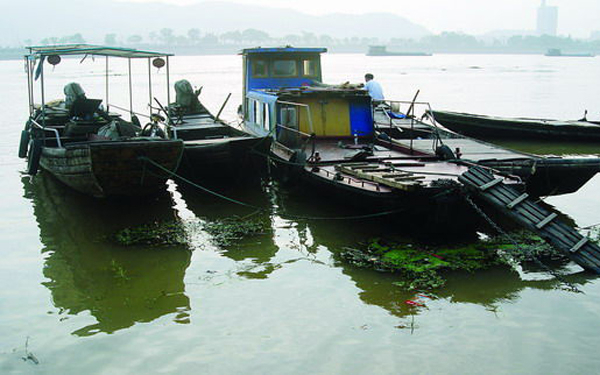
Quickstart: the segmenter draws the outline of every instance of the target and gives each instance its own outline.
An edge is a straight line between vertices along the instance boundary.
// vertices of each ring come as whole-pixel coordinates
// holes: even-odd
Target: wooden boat
[[[429,103],[417,102],[388,101],[387,105],[378,108],[375,112],[375,125],[380,137],[414,155],[433,157],[445,149],[445,159],[453,159],[465,164],[478,164],[511,175],[517,176],[525,182],[527,191],[532,196],[560,195],[574,192],[590,180],[600,170],[600,158],[546,157],[508,149],[441,128],[437,124],[440,111],[433,111]],[[399,107],[406,108],[402,114]],[[395,108],[394,113],[389,108]]]
[[[231,94],[227,98],[215,117],[198,99],[201,90],[194,90],[188,80],[181,80],[175,83],[176,102],[168,106],[170,122],[169,130],[171,137],[184,140],[184,155],[177,173],[190,177],[212,175],[237,176],[245,172],[254,173],[254,166],[259,162],[256,153],[264,153],[268,151],[270,142],[270,137],[258,137],[233,126],[219,118],[219,117]]]
[[[332,86],[321,84],[320,55],[325,49],[288,47],[247,49],[243,51],[245,86],[243,107],[244,125],[248,131],[261,136],[271,136],[273,140],[270,151],[271,160],[286,180],[301,184],[309,195],[323,194],[355,207],[381,212],[390,211],[402,217],[406,210],[411,219],[423,218],[428,221],[443,222],[447,229],[453,222],[464,227],[473,211],[456,191],[458,176],[467,170],[468,166],[440,160],[437,156],[412,156],[401,148],[378,139],[374,127],[371,97],[364,89],[351,85]],[[507,183],[521,185],[516,179],[505,177]],[[452,221],[452,217],[463,217],[465,222]]]
[[[432,53],[420,52],[398,52],[388,51],[386,46],[370,46],[368,51],[366,55],[369,56],[432,56]]]
[[[71,83],[65,86],[66,100],[44,103],[44,64],[60,64],[61,56],[101,56],[106,58],[107,70],[109,57],[132,59],[143,59],[160,66],[169,54],[89,45],[65,45],[59,46],[28,47],[30,52],[25,58],[28,76],[30,117],[22,134],[19,156],[28,158],[28,173],[33,175],[41,168],[75,190],[96,197],[139,195],[155,193],[164,187],[165,182],[177,168],[183,151],[183,141],[175,139],[168,139],[160,123],[160,117],[151,114],[151,122],[142,129],[131,107],[132,122],[124,121],[120,115],[108,112],[110,104],[106,103],[107,111],[100,108],[101,99],[87,99],[85,93],[77,83]],[[40,78],[42,105],[34,105],[34,82],[38,76]],[[108,96],[108,71],[106,77]]]
[[[569,141],[600,141],[600,122],[588,121],[584,119],[576,121],[564,121],[544,119],[520,118],[507,118],[437,110],[432,112],[436,120],[446,128],[461,134],[478,138],[499,138],[528,139]]]

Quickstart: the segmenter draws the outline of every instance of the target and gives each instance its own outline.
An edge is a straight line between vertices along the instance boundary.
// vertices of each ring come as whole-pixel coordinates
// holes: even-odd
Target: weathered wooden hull
[[[561,121],[541,119],[511,118],[505,118],[444,111],[432,111],[436,121],[448,129],[467,136],[486,139],[491,138],[516,139],[533,139],[567,141],[579,141],[583,142],[600,141],[600,124],[583,121]]]
[[[151,194],[158,191],[164,184],[171,174],[151,164],[155,163],[169,171],[175,171],[179,163],[183,147],[183,142],[179,140],[130,140],[122,141],[87,142],[67,145],[61,148],[43,147],[40,160],[40,167],[49,172],[62,182],[80,192],[97,197],[137,195]]]
[[[208,140],[188,141],[185,142],[183,158],[178,171],[188,176],[191,172],[195,173],[228,174],[235,172],[252,172],[248,167],[257,159],[261,158],[261,155],[267,155],[270,143],[270,138],[261,138],[249,136],[237,137]]]

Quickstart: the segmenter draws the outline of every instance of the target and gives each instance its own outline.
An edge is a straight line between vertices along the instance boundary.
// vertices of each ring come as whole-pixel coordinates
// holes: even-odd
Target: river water
[[[285,211],[314,217],[352,215],[351,208],[321,201],[309,191],[283,189],[271,181],[234,181],[218,188],[227,196],[269,209],[269,231],[226,246],[217,246],[206,231],[194,231],[189,247],[120,247],[109,236],[124,228],[164,220],[208,222],[234,215],[244,216],[251,212],[171,180],[164,195],[147,201],[111,202],[82,197],[43,175],[31,179],[22,173],[26,163],[17,157],[18,139],[27,115],[26,79],[21,61],[0,61],[0,74],[4,136],[0,141],[0,236],[1,242],[0,285],[0,374],[528,374],[600,374],[600,280],[571,264],[561,269],[584,293],[578,294],[559,289],[550,276],[534,270],[512,269],[506,266],[473,273],[457,272],[449,274],[446,286],[425,298],[425,308],[404,303],[416,295],[394,284],[398,276],[357,268],[340,259],[340,249],[377,237],[413,237],[389,220],[362,221],[288,220],[278,213]],[[367,71],[374,73],[389,99],[410,100],[419,89],[419,99],[431,102],[434,108],[497,115],[575,119],[590,109],[589,119],[600,119],[600,59],[505,55],[438,55],[430,57],[368,57],[361,55],[331,54],[323,57],[324,80],[329,83],[360,82]],[[171,82],[184,77],[204,88],[200,99],[215,113],[229,92],[234,93],[223,114],[233,120],[241,95],[241,57],[235,56],[171,57]],[[66,60],[47,73],[47,98],[60,98],[63,84],[78,80],[90,97],[104,97],[104,60]],[[576,193],[546,200],[583,227],[600,222],[600,177],[596,177]],[[595,145],[570,146],[527,143],[509,144],[532,152],[583,155],[600,154]],[[128,106],[126,65],[111,62],[111,103]],[[134,103],[147,103],[148,87],[143,64],[134,64]],[[165,83],[164,69],[153,76],[154,83]],[[155,93],[164,103],[166,92]]]

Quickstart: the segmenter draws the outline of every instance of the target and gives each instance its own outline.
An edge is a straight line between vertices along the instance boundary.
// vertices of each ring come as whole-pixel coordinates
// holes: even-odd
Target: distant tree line
[[[582,40],[569,37],[537,36],[514,36],[509,38],[484,40],[470,35],[452,32],[445,32],[435,35],[426,36],[420,39],[400,38],[393,38],[385,42],[377,38],[355,37],[335,38],[325,34],[318,35],[311,32],[302,32],[298,34],[291,34],[280,37],[274,37],[263,31],[251,28],[241,31],[229,31],[220,34],[209,32],[202,33],[200,29],[194,28],[188,30],[183,34],[179,34],[170,28],[163,28],[144,36],[137,34],[123,36],[115,33],[109,33],[104,36],[103,44],[136,47],[149,46],[192,47],[276,45],[343,47],[365,48],[370,45],[387,44],[391,49],[404,50],[424,50],[432,52],[511,52],[538,52],[553,48],[568,50],[600,52],[600,39],[592,40]],[[66,43],[85,43],[86,41],[80,33],[59,37],[50,37],[40,40],[39,44],[46,45]],[[32,45],[31,40],[27,40],[27,44]]]

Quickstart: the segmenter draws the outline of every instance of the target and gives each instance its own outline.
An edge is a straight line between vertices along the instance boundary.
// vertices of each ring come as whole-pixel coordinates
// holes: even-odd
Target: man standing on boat
[[[374,81],[374,76],[370,73],[365,74],[365,79],[366,83],[364,87],[368,92],[372,99],[375,105],[381,104],[384,100],[384,96],[383,91],[381,86],[378,82]]]

